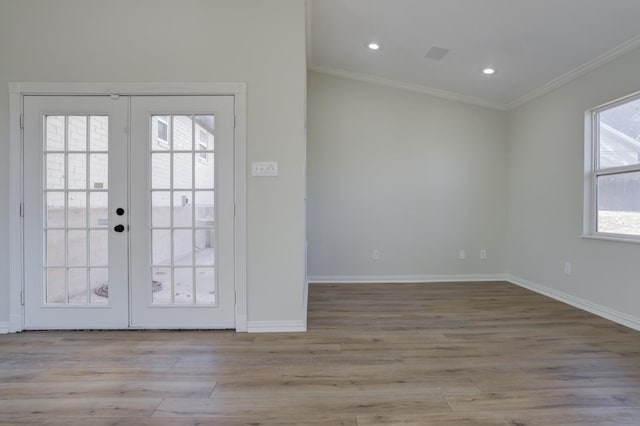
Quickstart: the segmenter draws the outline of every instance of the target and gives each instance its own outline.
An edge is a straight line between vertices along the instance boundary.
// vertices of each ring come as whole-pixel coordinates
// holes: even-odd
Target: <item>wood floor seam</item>
[[[471,283],[390,284],[310,286],[307,333],[244,334],[231,331],[182,331],[28,332],[0,336],[0,424],[93,425],[179,426],[208,425],[361,425],[512,426],[516,424],[531,426],[636,426],[640,424],[640,333],[505,282]]]

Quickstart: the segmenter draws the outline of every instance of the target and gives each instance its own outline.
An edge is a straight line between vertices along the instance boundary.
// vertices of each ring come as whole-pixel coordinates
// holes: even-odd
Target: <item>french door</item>
[[[25,329],[186,328],[233,328],[235,307],[234,285],[233,96],[24,96],[24,165]]]

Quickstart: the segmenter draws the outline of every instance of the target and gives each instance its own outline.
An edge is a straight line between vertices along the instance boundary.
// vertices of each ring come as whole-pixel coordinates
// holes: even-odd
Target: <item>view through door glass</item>
[[[46,202],[46,219],[44,224],[45,276],[44,299],[47,304],[104,304],[108,302],[108,173],[109,117],[98,115],[50,115],[45,117],[44,164],[44,189],[43,198]]]
[[[152,305],[215,305],[217,301],[215,261],[216,239],[216,222],[214,205],[215,157],[215,115],[153,115],[151,122],[151,219],[152,263],[151,267]]]

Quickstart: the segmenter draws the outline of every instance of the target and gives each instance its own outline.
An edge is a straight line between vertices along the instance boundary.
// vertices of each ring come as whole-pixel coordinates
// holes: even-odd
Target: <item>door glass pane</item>
[[[174,268],[174,303],[179,304],[190,304],[194,303],[193,290],[193,268]]]
[[[156,191],[152,193],[152,227],[171,227],[170,208],[170,191]]]
[[[65,230],[48,230],[46,233],[46,262],[47,266],[65,266]]]
[[[45,181],[43,198],[45,202],[46,216],[44,235],[46,269],[45,274],[45,302],[57,304],[104,304],[108,300],[106,274],[108,263],[108,232],[105,228],[108,224],[108,153],[108,134],[109,118],[105,116],[87,116],[69,115],[65,116],[49,116],[45,118],[46,126],[44,158],[44,175]],[[101,267],[89,270],[88,264]],[[105,286],[100,296],[100,286]]]
[[[72,228],[86,228],[86,221],[87,213],[86,206],[87,192],[68,192],[68,226]]]
[[[196,227],[210,227],[214,226],[214,191],[195,191],[195,211]]]
[[[108,151],[108,117],[104,116],[90,116],[90,149],[93,151]]]
[[[93,228],[100,227],[104,227],[108,226],[108,196],[107,192],[90,192],[90,208],[89,212],[90,218],[90,226]]]
[[[46,189],[65,189],[65,158],[64,154],[46,154],[46,167],[45,171]]]
[[[193,122],[191,116],[173,116],[173,149],[177,151],[183,151],[181,150],[191,151],[193,148],[193,139],[192,130]]]
[[[87,169],[87,163],[86,165],[87,158],[86,154],[67,154],[68,164],[67,183],[69,189],[86,189]]]
[[[179,227],[192,227],[192,211],[193,201],[191,192],[178,191],[174,192],[173,211],[174,221],[172,226]]]
[[[86,151],[87,147],[87,116],[69,116],[67,129],[68,131],[68,151]]]
[[[92,268],[90,271],[90,303],[97,304],[106,304],[108,301],[108,268]]]
[[[215,304],[215,268],[196,268],[196,295],[197,303],[208,304]]]
[[[152,268],[152,304],[170,304],[172,301],[172,276],[170,268],[156,268]]]
[[[196,183],[195,187],[198,189],[214,189],[214,152],[206,152],[200,151],[197,155],[198,161],[195,162],[195,179]]]
[[[193,253],[192,230],[174,230],[174,265],[193,265]]]
[[[108,240],[108,230],[92,230],[89,232],[90,238],[90,266],[94,267],[99,266],[105,267],[109,265]]]
[[[90,154],[90,188],[95,189],[108,189],[108,154]]]
[[[67,265],[72,266],[85,266],[87,259],[87,233],[84,229],[80,231],[76,230],[68,230],[67,254]]]
[[[46,226],[49,228],[61,228],[65,226],[65,192],[49,192],[46,194],[47,202]]]
[[[74,304],[87,304],[87,274],[88,270],[85,268],[69,268],[69,292],[68,299],[69,303]]]
[[[173,166],[174,175],[173,186],[174,189],[188,189],[192,188],[192,154],[174,154],[173,161],[174,159]]]
[[[65,116],[47,116],[45,121],[46,123],[45,150],[50,151],[63,151],[65,148]]]
[[[152,188],[155,189],[170,189],[171,163],[171,159],[170,154],[152,154],[151,174]]]
[[[153,265],[151,269],[152,283],[151,299],[154,304],[216,304],[214,271],[216,241],[214,228],[215,224],[214,184],[215,166],[214,158],[215,144],[214,115],[187,116],[183,115],[152,116],[149,149],[151,160],[151,241]]]
[[[213,266],[215,257],[214,255],[215,239],[215,233],[214,229],[198,229],[195,231],[196,245],[196,265],[200,265]]]
[[[66,277],[64,268],[47,268],[46,273],[46,294],[45,299],[47,304],[61,304],[66,303],[67,298],[66,293]]]
[[[171,265],[171,230],[152,230],[152,261],[153,265]]]

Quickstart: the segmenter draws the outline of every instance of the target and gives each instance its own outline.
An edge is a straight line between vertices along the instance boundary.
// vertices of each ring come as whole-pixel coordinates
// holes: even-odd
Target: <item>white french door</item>
[[[234,287],[233,96],[24,96],[24,187],[25,329],[191,328],[233,328],[235,307]]]

